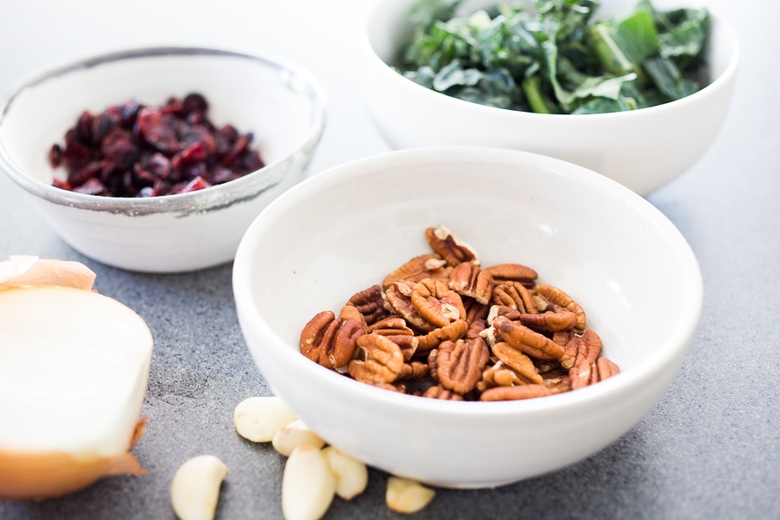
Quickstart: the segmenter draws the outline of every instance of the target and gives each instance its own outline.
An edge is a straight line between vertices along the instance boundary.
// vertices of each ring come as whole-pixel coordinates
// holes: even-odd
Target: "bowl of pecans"
[[[240,244],[234,265],[233,285],[240,326],[254,360],[270,386],[322,439],[366,463],[399,476],[448,487],[491,487],[537,476],[585,459],[623,435],[639,421],[664,392],[677,370],[697,325],[702,305],[702,279],[695,255],[676,227],[646,200],[613,180],[574,164],[528,152],[480,147],[438,147],[393,151],[337,166],[299,184],[278,198],[253,222]]]
[[[278,58],[210,48],[162,47],[118,51],[55,67],[22,82],[3,102],[0,111],[0,168],[37,202],[54,230],[72,247],[95,260],[124,269],[151,272],[173,272],[200,269],[233,260],[238,243],[252,220],[271,200],[301,180],[324,131],[327,101],[319,84],[306,70]]]

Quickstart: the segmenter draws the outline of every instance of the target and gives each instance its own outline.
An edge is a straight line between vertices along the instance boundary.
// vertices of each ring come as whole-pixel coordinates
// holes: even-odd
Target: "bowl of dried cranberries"
[[[53,229],[72,247],[97,261],[124,269],[148,272],[176,272],[200,269],[233,260],[239,241],[253,219],[277,196],[301,180],[321,138],[326,118],[326,98],[316,79],[298,65],[273,58],[220,49],[181,47],[127,49],[54,67],[22,82],[0,106],[0,168],[38,203]]]

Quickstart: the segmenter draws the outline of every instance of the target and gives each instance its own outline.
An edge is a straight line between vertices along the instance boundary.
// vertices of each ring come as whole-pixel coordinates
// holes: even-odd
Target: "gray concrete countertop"
[[[704,277],[705,297],[701,322],[683,366],[665,395],[643,420],[619,440],[585,461],[548,475],[491,490],[439,490],[433,503],[414,517],[443,519],[502,518],[700,519],[780,518],[780,341],[773,329],[780,312],[780,102],[779,34],[780,5],[774,2],[717,0],[708,3],[732,20],[740,39],[742,60],[734,99],[723,129],[707,154],[682,177],[647,197],[678,226],[698,256]],[[250,358],[237,323],[231,287],[231,264],[191,273],[162,275],[140,274],[109,268],[77,253],[55,236],[25,193],[0,174],[0,259],[16,253],[82,261],[97,273],[96,289],[134,308],[148,323],[157,339],[144,411],[149,429],[133,451],[149,473],[138,477],[112,477],[65,498],[34,503],[0,502],[0,519],[174,519],[169,500],[170,479],[180,464],[195,454],[210,453],[221,457],[230,469],[217,510],[217,519],[281,518],[280,491],[284,459],[269,446],[249,443],[234,433],[231,411],[243,398],[270,393]],[[338,163],[389,149],[373,127],[362,105],[351,23],[363,0],[331,0],[186,2],[142,0],[115,6],[112,2],[37,0],[5,3],[0,8],[0,93],[6,93],[23,77],[53,62],[120,47],[171,43],[224,46],[283,55],[310,69],[322,82],[330,101],[327,129],[308,174],[314,174]],[[372,469],[367,492],[348,503],[337,498],[325,518],[401,518],[387,509],[383,500],[387,475]]]

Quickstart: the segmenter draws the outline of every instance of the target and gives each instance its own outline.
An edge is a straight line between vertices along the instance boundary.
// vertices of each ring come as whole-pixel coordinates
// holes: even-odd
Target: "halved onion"
[[[129,450],[143,433],[145,420],[139,418],[147,386],[153,343],[152,335],[144,320],[124,304],[90,290],[92,282],[84,283],[86,270],[76,268],[77,287],[56,285],[74,279],[60,271],[52,274],[49,267],[39,265],[22,271],[44,281],[43,285],[30,285],[28,280],[19,286],[8,285],[0,273],[0,462],[0,498],[14,500],[39,499],[60,496],[92,484],[102,477],[122,473],[138,474],[145,472]],[[64,270],[72,273],[71,265]]]

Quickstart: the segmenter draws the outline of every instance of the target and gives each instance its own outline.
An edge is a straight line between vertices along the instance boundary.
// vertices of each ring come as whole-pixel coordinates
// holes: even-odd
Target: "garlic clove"
[[[14,288],[38,286],[62,286],[85,290],[91,290],[96,277],[95,273],[81,263],[73,261],[65,261],[53,259],[43,259],[33,256],[13,255],[8,260],[0,262],[0,290]]]
[[[272,445],[282,456],[289,456],[295,448],[301,445],[308,444],[320,448],[324,447],[325,441],[318,436],[300,419],[297,419],[277,431],[272,440]]]
[[[172,480],[170,493],[172,506],[177,517],[181,520],[212,520],[215,515],[221,485],[228,474],[228,468],[218,457],[211,455],[199,455],[188,460],[179,467]]]
[[[323,451],[336,480],[336,494],[341,498],[345,500],[350,500],[361,493],[366,489],[368,482],[368,470],[366,465],[362,462],[332,446],[328,446]]]
[[[386,503],[389,508],[394,511],[408,514],[418,512],[427,506],[433,499],[435,495],[435,491],[415,481],[399,477],[392,476],[388,478],[386,493]]]
[[[322,450],[314,446],[308,445],[303,445],[294,449],[287,460],[284,470],[282,484],[282,510],[285,520],[318,520],[326,513],[335,495],[336,481]]]
[[[234,424],[238,434],[250,441],[257,442],[270,442],[279,430],[296,419],[296,414],[282,399],[276,396],[249,397],[238,404],[234,411]]]

